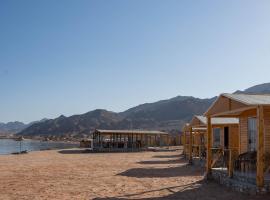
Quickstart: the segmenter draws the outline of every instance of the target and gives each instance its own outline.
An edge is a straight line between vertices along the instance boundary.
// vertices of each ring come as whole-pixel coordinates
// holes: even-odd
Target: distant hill
[[[55,119],[49,120],[42,122],[36,123],[30,126],[19,133],[21,135],[55,135],[72,134],[76,135],[77,134],[86,134],[95,129],[96,128],[104,128],[104,129],[113,127],[117,123],[122,119],[120,115],[116,113],[104,110],[98,109],[100,110],[96,110],[80,115],[75,115],[68,117],[62,115]]]
[[[15,121],[16,122],[0,123],[0,132],[3,133],[16,133],[24,129],[24,127],[25,129],[27,125],[21,122]]]
[[[120,113],[120,115],[132,122],[132,128],[154,129],[159,130],[170,130],[175,129],[179,130],[183,125],[185,123],[190,120],[194,114],[203,114],[205,111],[211,104],[214,100],[214,98],[210,99],[202,99],[186,96],[179,96],[168,100],[164,100],[153,103],[149,103],[140,105],[136,107],[130,109],[124,112]]]
[[[202,115],[217,97],[215,97],[208,99],[201,99],[189,96],[178,96],[173,98],[152,103],[148,103],[137,106],[120,113],[117,113],[101,109],[92,111],[81,115],[74,115],[69,117],[61,116],[55,119],[45,121],[32,124],[18,134],[25,135],[57,135],[70,134],[75,135],[88,134],[96,128],[109,129],[145,129],[162,130],[170,132],[174,132],[179,131],[186,122],[190,121],[193,115]],[[270,93],[270,83],[258,85],[247,89],[243,91],[238,91],[235,93],[248,93],[255,94]]]
[[[19,133],[21,135],[58,135],[69,134],[74,135],[79,134],[88,134],[96,128],[109,129],[150,129],[171,131],[172,130],[179,130],[184,123],[192,118],[193,114],[202,114],[210,105],[213,101],[213,99],[200,99],[192,97],[187,97],[179,96],[174,98],[153,103],[143,104],[120,113],[111,112],[106,110],[99,109],[80,115],[76,115],[68,117],[62,116],[52,120],[48,120],[44,122],[36,123],[28,127]]]
[[[0,133],[3,134],[15,134],[32,125],[36,123],[43,122],[47,120],[48,119],[42,119],[42,120],[29,123],[30,124],[26,124],[22,122],[17,122],[19,121],[4,123],[0,123]]]
[[[234,93],[252,94],[270,94],[270,83],[265,83],[263,84],[257,85],[249,88],[243,91],[239,91],[239,90]]]

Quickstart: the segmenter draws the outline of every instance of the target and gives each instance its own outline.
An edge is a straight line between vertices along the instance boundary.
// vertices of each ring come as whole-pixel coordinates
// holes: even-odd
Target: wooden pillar
[[[257,149],[257,168],[256,179],[257,187],[260,189],[264,187],[264,167],[265,163],[264,154],[264,119],[263,106],[258,106],[257,109],[257,127],[258,131],[257,132],[258,136]]]
[[[98,142],[99,140],[98,144],[99,142],[99,147],[101,147],[101,142],[100,137],[101,139],[101,134],[99,132],[98,139],[99,137]]]
[[[112,146],[112,134],[110,134],[110,142],[109,147],[111,150]]]
[[[131,137],[131,143],[132,151],[134,146],[133,134],[132,132]]]
[[[199,133],[200,140],[199,147],[199,158],[201,161],[202,157],[201,158],[202,151],[202,141],[201,136],[202,138],[200,131]]]
[[[186,130],[184,130],[184,141],[183,142],[184,148],[183,152],[184,150],[184,155],[186,158],[186,151],[187,153],[186,148]]]
[[[229,161],[228,176],[231,178],[233,175],[233,152],[232,151],[234,150],[230,149],[229,152]]]
[[[209,117],[207,117],[207,161],[206,165],[207,165],[206,167],[207,175],[210,175],[211,174],[212,162],[212,129],[211,118]]]
[[[136,133],[135,137],[136,143],[136,148],[138,148],[138,135]]]
[[[190,126],[189,129],[189,135],[190,133],[189,138],[189,163],[192,164],[192,151],[193,141],[192,126]]]

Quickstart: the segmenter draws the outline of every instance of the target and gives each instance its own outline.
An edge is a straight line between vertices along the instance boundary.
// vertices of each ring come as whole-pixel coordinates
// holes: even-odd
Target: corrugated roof
[[[226,93],[221,95],[223,96],[231,99],[242,103],[250,106],[261,105],[270,105],[270,95],[268,94],[262,95],[244,94],[230,94]]]
[[[155,131],[139,130],[104,130],[99,129],[95,130],[101,133],[106,133],[111,134],[109,133],[119,134],[117,133],[122,134],[155,134],[168,135],[168,133],[160,131]]]
[[[239,123],[239,119],[237,118],[212,118],[211,121],[212,124],[215,125],[230,124],[237,124]],[[199,119],[202,123],[206,125],[207,123],[207,118],[203,116],[200,116],[196,115],[195,117]]]

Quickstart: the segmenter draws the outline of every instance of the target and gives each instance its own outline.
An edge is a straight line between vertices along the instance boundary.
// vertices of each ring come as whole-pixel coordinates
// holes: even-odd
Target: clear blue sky
[[[223,1],[171,0],[50,0],[43,1],[29,0],[0,0],[0,121],[5,122],[17,120],[27,122],[44,118],[53,118],[63,114],[68,116],[74,114],[83,113],[98,108],[103,108],[114,111],[122,111],[138,104],[170,98],[179,95],[190,95],[203,98],[215,96],[223,92],[231,92],[261,83],[270,81],[270,1],[230,0]]]

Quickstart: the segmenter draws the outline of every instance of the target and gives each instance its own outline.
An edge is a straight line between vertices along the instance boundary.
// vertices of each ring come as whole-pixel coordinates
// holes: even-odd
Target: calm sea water
[[[16,152],[19,152],[20,150],[35,151],[51,149],[62,149],[78,147],[80,145],[76,144],[60,142],[40,141],[34,140],[25,140],[21,141],[21,148],[20,145],[20,141],[16,141],[11,139],[0,139],[0,155],[9,154]]]

